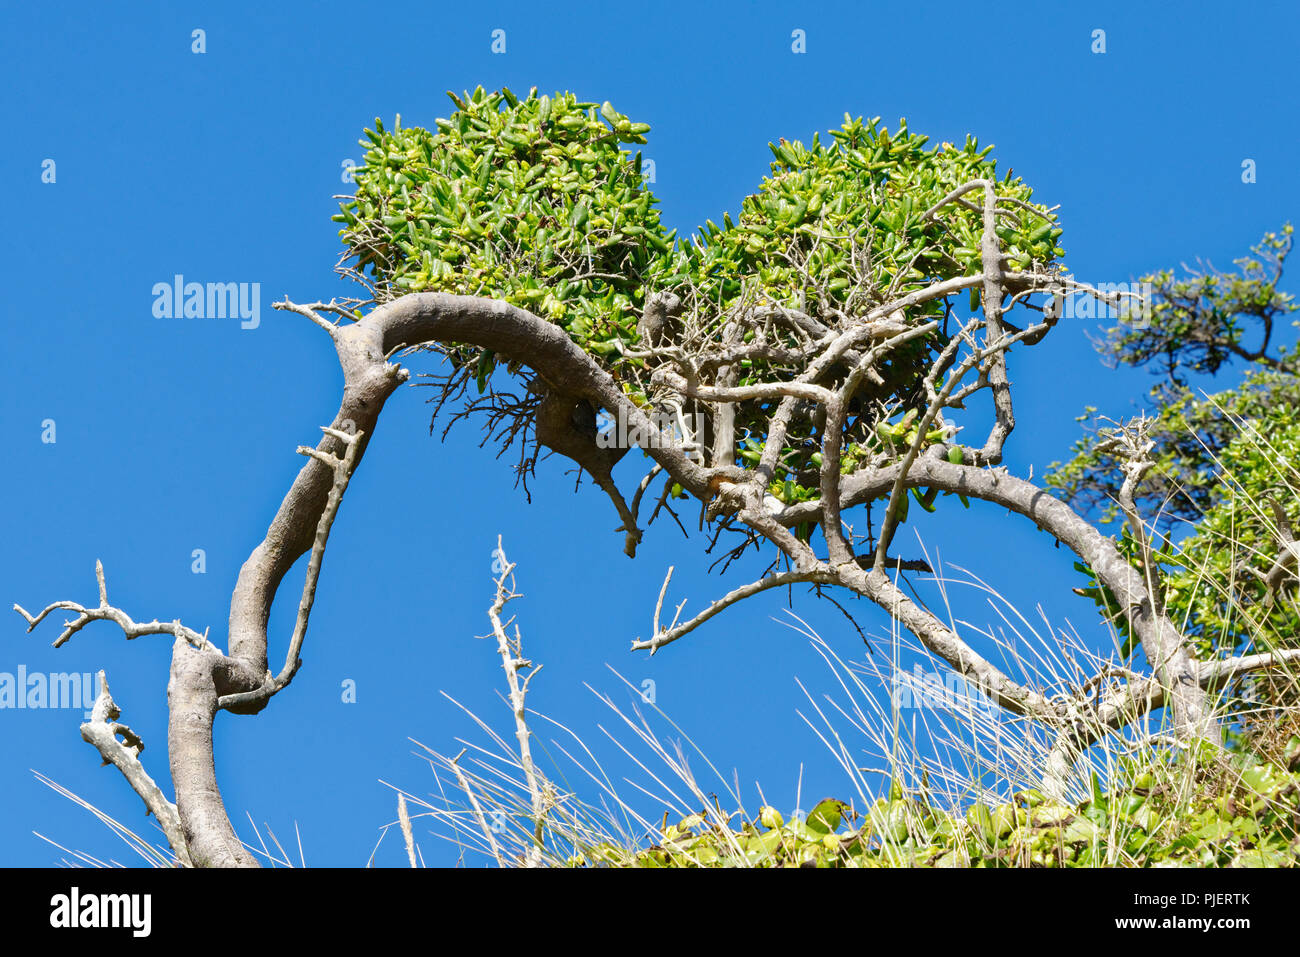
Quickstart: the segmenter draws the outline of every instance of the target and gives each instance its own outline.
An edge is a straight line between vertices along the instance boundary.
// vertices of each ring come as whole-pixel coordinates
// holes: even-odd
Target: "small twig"
[[[631,646],[632,650],[648,650],[653,654],[662,646],[677,640],[695,629],[731,605],[758,593],[772,589],[803,582],[834,583],[829,569],[821,568],[808,571],[797,571],[775,574],[739,587],[716,601],[695,617],[679,625],[675,619],[672,627],[659,632],[659,616],[664,593],[667,587],[667,578],[660,595],[660,602],[655,614],[655,633],[649,640],[636,639]]]
[[[122,630],[127,640],[150,634],[169,634],[186,641],[196,649],[210,651],[217,650],[207,639],[207,632],[201,635],[181,624],[179,620],[166,623],[155,620],[145,623],[137,623],[122,610],[108,604],[105,578],[102,562],[96,560],[96,573],[100,603],[97,607],[88,608],[71,601],[61,601],[50,604],[35,616],[16,603],[13,607],[28,623],[28,634],[52,612],[59,609],[73,611],[79,615],[75,620],[65,622],[65,629],[53,643],[53,647],[59,648],[90,622],[103,620],[115,622]]]
[[[674,566],[670,566],[668,570],[660,591],[654,613],[653,620],[653,634],[657,636],[660,632],[660,619],[662,608],[666,593],[674,571]]]

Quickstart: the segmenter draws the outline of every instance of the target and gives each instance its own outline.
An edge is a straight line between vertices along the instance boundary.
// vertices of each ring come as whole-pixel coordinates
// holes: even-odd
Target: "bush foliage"
[[[1227,756],[1214,746],[1195,747],[1166,764],[1129,763],[1116,771],[1129,782],[1105,792],[1095,778],[1093,796],[1074,807],[1052,802],[1035,790],[1025,790],[999,805],[972,804],[962,815],[935,806],[923,792],[905,796],[898,787],[860,814],[835,798],[819,802],[807,816],[786,822],[773,807],[762,808],[757,819],[726,830],[710,825],[708,814],[696,814],[663,827],[654,846],[635,851],[610,842],[587,848],[570,860],[571,866],[677,867],[862,867],[929,866],[937,867],[1250,866],[1293,867],[1300,861],[1300,736],[1289,740],[1289,764],[1273,764],[1246,753]]]

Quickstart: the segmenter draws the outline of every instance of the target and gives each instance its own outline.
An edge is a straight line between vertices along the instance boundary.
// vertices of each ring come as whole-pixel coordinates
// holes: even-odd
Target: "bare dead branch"
[[[737,588],[715,601],[701,613],[688,621],[663,630],[659,630],[659,613],[670,576],[665,580],[656,609],[654,623],[655,631],[653,637],[645,640],[637,639],[631,645],[632,650],[649,650],[652,655],[661,647],[673,642],[694,630],[720,612],[746,598],[771,589],[804,582],[832,583],[832,576],[826,569],[809,571],[798,571],[775,574]]]
[[[64,630],[54,642],[53,647],[61,647],[76,633],[93,621],[111,621],[120,627],[128,641],[144,635],[167,634],[184,641],[197,649],[215,650],[206,637],[207,633],[200,634],[182,625],[179,620],[164,623],[156,619],[146,623],[137,623],[122,610],[110,605],[107,599],[105,578],[102,563],[96,560],[96,571],[100,603],[96,607],[88,608],[72,601],[61,601],[50,604],[34,616],[16,603],[13,607],[28,623],[28,634],[54,610],[66,610],[75,612],[78,617],[64,623]]]
[[[119,723],[120,710],[111,695],[105,672],[101,669],[98,673],[99,693],[93,707],[91,719],[80,726],[81,737],[99,752],[105,765],[112,764],[119,770],[159,823],[180,865],[187,867],[192,866],[176,807],[164,794],[140,762],[139,757],[144,748],[143,742],[127,725]]]
[[[530,743],[531,732],[526,719],[526,697],[530,682],[541,670],[541,666],[534,667],[531,661],[523,657],[522,640],[517,625],[513,639],[508,635],[500,615],[509,602],[521,596],[515,590],[513,571],[516,566],[506,558],[501,537],[498,536],[497,558],[501,564],[501,570],[495,582],[496,594],[488,613],[509,689],[509,702],[514,718],[518,751],[532,810],[534,844],[524,857],[527,867],[540,867],[542,862],[542,845],[546,814],[544,783],[533,762]],[[529,672],[521,681],[520,676],[525,671]]]

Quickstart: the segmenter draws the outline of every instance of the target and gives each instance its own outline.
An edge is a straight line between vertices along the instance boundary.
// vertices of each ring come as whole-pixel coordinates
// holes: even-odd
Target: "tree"
[[[1177,735],[1189,740],[1216,733],[1208,687],[1228,671],[1264,667],[1291,654],[1204,662],[1166,613],[1150,581],[1110,539],[1064,502],[999,465],[1015,423],[1006,354],[1037,344],[1056,323],[1064,295],[1123,298],[1073,282],[1060,270],[1057,217],[970,138],[960,147],[850,117],[828,139],[774,144],[771,174],[731,217],[684,242],[664,230],[630,145],[649,131],[603,103],[479,90],[453,99],[458,109],[434,131],[375,123],[355,187],[337,216],[346,250],[338,268],[365,284],[365,298],[277,306],[310,319],[333,340],[346,380],[338,413],[287,492],[266,534],[240,571],[231,600],[227,651],[179,622],[139,624],[109,603],[101,568],[98,607],[60,601],[25,619],[33,628],[56,608],[74,611],[59,644],[96,619],[116,622],[128,636],[168,633],[176,638],[168,696],[173,807],[139,765],[132,736],[106,692],[85,736],[121,770],[162,823],[180,861],[200,865],[252,865],[223,807],[213,764],[212,727],[218,711],[255,715],[294,679],[332,521],[386,401],[410,373],[396,360],[437,352],[451,369],[429,380],[454,420],[478,413],[504,450],[518,446],[520,479],[527,479],[542,452],[557,452],[580,465],[614,504],[629,557],[641,540],[645,493],[661,484],[648,524],[682,498],[695,498],[713,537],[736,532],[735,557],[752,549],[772,558],[763,577],[730,592],[688,621],[661,622],[632,648],[654,653],[750,595],[795,584],[841,588],[875,602],[1001,708],[1044,725],[1059,742],[1044,773],[1048,788],[1058,789],[1081,748],[1166,705]],[[941,495],[986,501],[1028,519],[1074,551],[1112,596],[1152,665],[1150,675],[1104,676],[1061,695],[1020,684],[981,655],[897,582],[904,572],[928,567],[889,551],[913,500],[931,510]],[[267,612],[292,563],[311,552],[295,627],[279,672],[268,671]],[[652,463],[626,496],[612,473],[628,451],[632,436]],[[967,401],[989,393],[991,419],[967,409]],[[600,412],[617,422],[615,437],[599,428]]]
[[[1293,405],[1300,395],[1295,352],[1276,343],[1283,317],[1297,309],[1290,295],[1278,289],[1294,232],[1288,223],[1279,233],[1267,233],[1249,256],[1236,260],[1237,272],[1224,273],[1205,263],[1178,279],[1168,270],[1142,278],[1155,290],[1150,315],[1111,327],[1097,347],[1110,363],[1152,368],[1161,375],[1150,392],[1157,413],[1149,431],[1159,450],[1157,462],[1138,496],[1139,505],[1165,528],[1178,521],[1197,521],[1209,505],[1219,482],[1214,460],[1237,436],[1239,420],[1256,420],[1269,409]],[[1085,437],[1076,444],[1072,460],[1055,465],[1048,482],[1085,509],[1112,510],[1119,489],[1117,463],[1096,437]],[[1188,374],[1217,376],[1234,362],[1247,364],[1240,386],[1205,397],[1189,384]]]
[[[1277,233],[1269,233],[1226,273],[1205,262],[1178,279],[1168,270],[1146,277],[1158,295],[1148,322],[1120,322],[1098,345],[1109,361],[1153,369],[1160,375],[1150,394],[1156,412],[1143,428],[1152,447],[1151,462],[1134,502],[1165,541],[1150,556],[1166,607],[1203,659],[1296,648],[1296,625],[1300,615],[1293,589],[1297,552],[1293,527],[1300,519],[1299,478],[1294,465],[1300,452],[1300,373],[1295,348],[1277,344],[1283,320],[1298,307],[1279,286],[1294,237],[1290,223]],[[1072,460],[1055,466],[1047,481],[1082,508],[1113,517],[1122,492],[1116,480],[1115,430],[1104,426],[1076,443]],[[1254,738],[1284,743],[1296,729],[1275,720],[1294,700],[1294,682],[1251,673],[1240,677],[1232,692],[1249,700]],[[1221,376],[1234,366],[1243,369],[1238,385],[1210,394],[1192,388],[1188,375]]]

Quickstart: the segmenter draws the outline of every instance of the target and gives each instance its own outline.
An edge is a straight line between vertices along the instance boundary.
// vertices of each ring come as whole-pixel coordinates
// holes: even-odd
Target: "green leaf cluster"
[[[632,341],[646,279],[673,258],[672,235],[663,230],[656,200],[642,179],[640,153],[630,154],[623,145],[644,143],[648,125],[629,121],[610,106],[580,101],[572,94],[516,96],[508,90],[489,93],[480,88],[461,97],[449,93],[458,108],[448,119],[438,119],[435,132],[417,127],[385,127],[380,119],[366,134],[365,164],[354,169],[355,191],[334,218],[356,268],[384,298],[423,290],[500,298],[558,323],[595,355],[610,355],[618,342]]]
[[[938,217],[925,214],[957,188],[975,179],[998,179],[990,147],[981,148],[971,136],[960,149],[949,143],[927,148],[929,137],[908,131],[905,119],[893,134],[875,118],[866,122],[846,114],[841,128],[830,131],[827,144],[816,134],[808,146],[798,141],[769,144],[775,159],[757,191],[743,200],[736,222],[725,214],[721,227],[709,219],[701,230],[686,267],[710,300],[726,305],[755,282],[768,300],[817,315],[840,311],[853,314],[878,303],[886,293],[903,294],[928,283],[979,272],[982,212],[959,205],[946,206]],[[1015,268],[1049,262],[1064,253],[1056,243],[1061,234],[1054,214],[1031,204],[1032,191],[1009,171],[996,186],[997,195],[1028,204],[1034,212],[1005,216],[997,231]],[[978,190],[966,195],[967,202],[981,203],[984,195]],[[933,303],[926,314],[943,315],[942,303]],[[789,262],[788,250],[804,252],[798,263]]]
[[[968,137],[964,145],[929,146],[926,136],[849,117],[825,139],[774,143],[770,173],[721,225],[710,220],[688,240],[663,227],[657,200],[641,175],[641,155],[624,147],[644,144],[649,125],[633,122],[608,104],[581,101],[572,93],[518,95],[480,90],[452,97],[457,109],[432,130],[377,123],[365,133],[365,163],[354,170],[356,188],[335,217],[352,267],[382,299],[416,291],[440,291],[505,299],[559,325],[633,392],[644,361],[624,356],[640,346],[635,326],[650,292],[675,291],[707,336],[721,336],[725,317],[747,308],[774,305],[797,309],[833,329],[878,304],[928,284],[979,270],[980,210],[951,202],[933,217],[925,214],[957,188],[975,179],[993,180],[1000,204],[997,231],[1014,268],[1049,263],[1062,254],[1055,213],[1033,203],[1031,189],[1008,171],[1000,179],[989,148]],[[866,382],[851,405],[847,460],[853,464],[897,443],[875,433],[882,416],[916,407],[920,378],[946,340],[940,331],[899,348],[880,369],[885,384]],[[780,497],[797,501],[815,487],[816,428],[810,412],[793,420],[777,477]],[[805,371],[803,360],[743,360],[740,384],[792,378]],[[772,404],[754,401],[736,408],[737,436],[762,441]],[[475,366],[481,391],[496,364],[495,357],[473,350],[452,350],[454,361]],[[935,300],[908,313],[911,323],[947,317],[952,303]],[[962,199],[977,206],[984,200],[977,189]],[[736,464],[753,466],[738,448]]]

